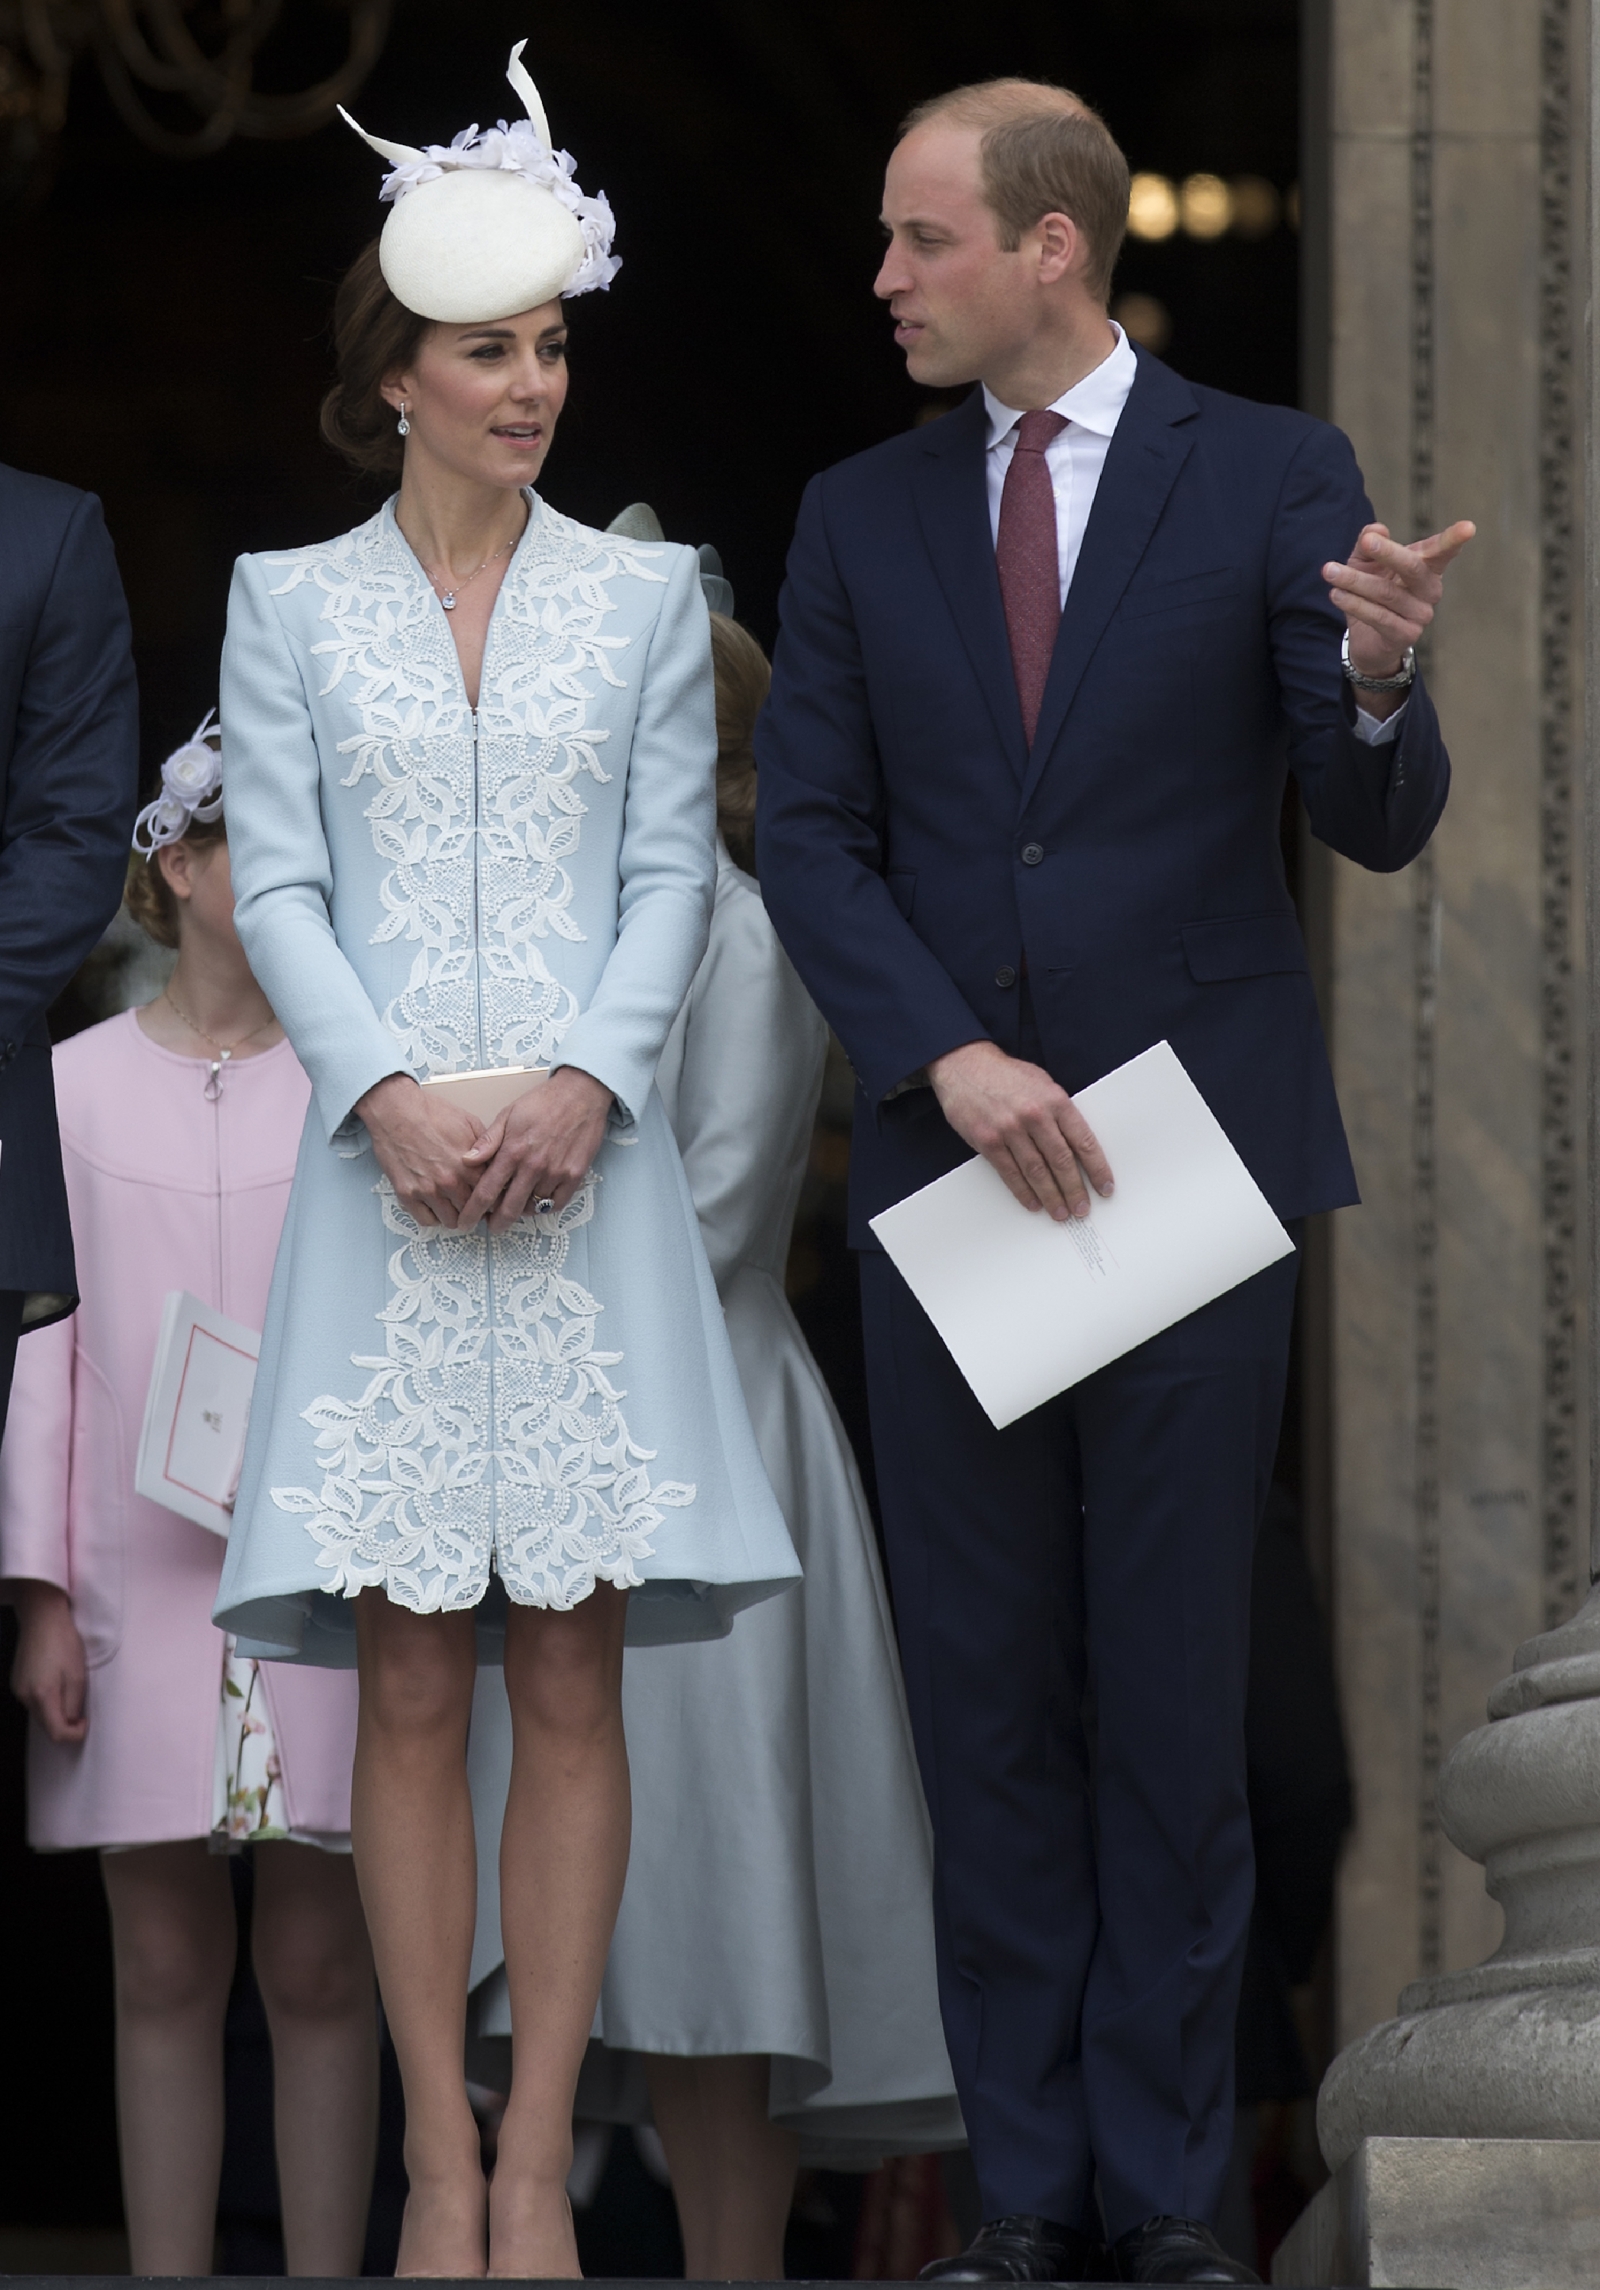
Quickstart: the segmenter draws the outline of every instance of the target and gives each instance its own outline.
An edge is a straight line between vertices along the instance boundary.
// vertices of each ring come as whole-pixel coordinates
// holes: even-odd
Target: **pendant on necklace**
[[[453,611],[456,607],[457,598],[455,590],[442,593],[441,600],[443,608],[447,611]]]
[[[223,1050],[219,1058],[212,1060],[204,1092],[206,1100],[214,1103],[219,1100],[222,1092],[222,1074],[224,1065],[232,1059],[232,1050]]]

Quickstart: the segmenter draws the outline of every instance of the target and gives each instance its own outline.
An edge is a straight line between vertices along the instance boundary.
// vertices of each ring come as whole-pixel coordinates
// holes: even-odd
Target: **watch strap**
[[[1349,651],[1349,632],[1347,628],[1341,643],[1341,663],[1344,676],[1352,684],[1362,690],[1377,692],[1389,692],[1408,689],[1416,676],[1416,661],[1415,648],[1408,646],[1404,654],[1400,671],[1392,677],[1373,677],[1359,670],[1351,663]]]

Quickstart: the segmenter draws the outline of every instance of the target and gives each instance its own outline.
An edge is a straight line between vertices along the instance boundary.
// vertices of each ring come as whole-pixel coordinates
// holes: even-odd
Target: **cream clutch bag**
[[[425,1078],[420,1086],[467,1111],[487,1127],[502,1111],[549,1075],[549,1067],[511,1067],[500,1069],[480,1069]]]

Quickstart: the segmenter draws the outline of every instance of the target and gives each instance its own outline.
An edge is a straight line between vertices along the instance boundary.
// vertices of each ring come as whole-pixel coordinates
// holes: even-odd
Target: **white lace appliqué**
[[[553,937],[582,942],[569,871],[586,812],[581,783],[606,784],[603,729],[587,722],[593,675],[621,689],[611,657],[629,641],[603,633],[617,574],[656,580],[651,553],[574,526],[534,501],[531,528],[506,575],[473,725],[448,628],[401,537],[384,515],[327,549],[296,554],[278,594],[309,579],[324,590],[326,692],[346,684],[360,731],[340,747],[351,758],[343,786],[373,785],[365,813],[385,874],[372,942],[415,946],[407,983],[382,1013],[409,1068],[420,1075],[482,1066],[551,1063],[579,1005],[540,950]],[[275,1503],[304,1517],[332,1592],[378,1587],[413,1611],[460,1610],[482,1599],[492,1564],[516,1601],[567,1610],[602,1581],[635,1586],[663,1510],[692,1503],[693,1486],[649,1481],[653,1453],[632,1440],[608,1372],[623,1355],[595,1348],[601,1305],[568,1267],[574,1239],[594,1216],[599,1179],[593,1175],[566,1209],[495,1236],[418,1227],[382,1180],[374,1187],[393,1248],[381,1356],[351,1355],[370,1380],[356,1400],[321,1395],[302,1413],[315,1432],[322,1487],[272,1489]]]
[[[475,1606],[487,1585],[491,1553],[509,1592],[529,1603],[570,1609],[601,1581],[634,1586],[663,1508],[691,1503],[693,1487],[649,1481],[651,1454],[632,1441],[608,1372],[622,1356],[595,1346],[599,1302],[565,1270],[573,1233],[592,1218],[598,1181],[592,1177],[564,1211],[524,1220],[498,1238],[418,1227],[382,1179],[377,1188],[386,1227],[401,1241],[391,1259],[385,1354],[353,1360],[372,1375],[357,1401],[321,1397],[307,1409],[324,1474],[321,1490],[273,1490],[279,1506],[304,1515],[330,1589],[350,1596],[371,1585],[418,1612]]]

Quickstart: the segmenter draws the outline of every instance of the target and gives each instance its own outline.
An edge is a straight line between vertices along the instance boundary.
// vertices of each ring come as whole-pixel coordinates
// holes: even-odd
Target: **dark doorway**
[[[1125,320],[1189,378],[1283,403],[1298,398],[1298,33],[1296,0],[988,0],[676,0],[612,0],[604,10],[400,0],[386,53],[351,108],[375,133],[429,142],[512,107],[502,76],[510,44],[525,35],[556,134],[616,206],[624,268],[612,292],[573,305],[573,393],[545,486],[557,507],[600,525],[635,498],[653,502],[672,537],[718,545],[748,625],[769,642],[794,504],[812,472],[915,421],[922,408],[871,295],[882,163],[905,108],[936,88],[1013,71],[1068,83],[1104,112],[1137,169],[1169,186],[1173,227],[1129,242],[1115,289]],[[135,143],[88,68],[78,75],[52,175],[8,214],[0,247],[0,458],[99,492],[131,593],[150,770],[214,702],[230,568],[238,552],[293,544],[349,527],[373,504],[317,439],[332,283],[379,222],[379,162],[337,123],[302,142],[235,145],[204,161],[176,163]],[[117,2224],[107,1934],[93,1856],[32,1859],[22,1841],[22,1724],[11,1705],[0,1729],[0,1887],[8,1917],[0,2022],[6,2030],[7,2135],[0,2142],[0,2228]],[[853,1431],[861,1428],[852,1267],[842,1245],[842,1140],[824,1120],[796,1253],[796,1301]],[[319,69],[328,28],[311,0],[290,0],[271,67],[292,84],[301,52]]]

